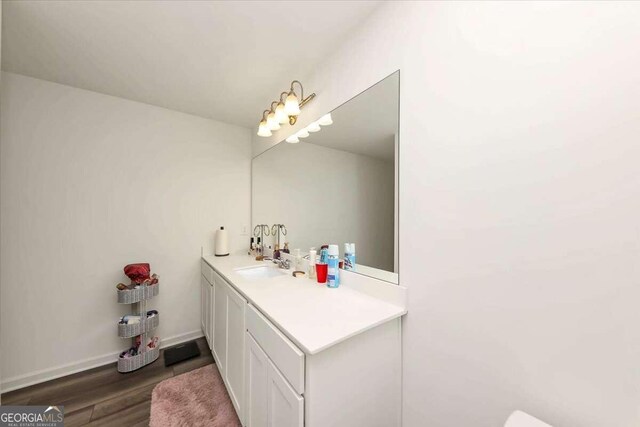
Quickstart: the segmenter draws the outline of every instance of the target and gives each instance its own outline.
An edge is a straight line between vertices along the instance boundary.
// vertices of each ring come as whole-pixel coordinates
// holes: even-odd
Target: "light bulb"
[[[317,123],[319,122],[313,122],[306,127],[306,128],[308,132],[317,132],[321,130],[320,125]]]
[[[327,113],[329,114],[326,114],[319,119],[317,123],[323,126],[327,126],[333,124],[331,113]]]
[[[285,107],[283,103],[279,102],[275,110],[275,117],[277,121],[281,124],[285,124],[288,123],[288,117],[286,113],[285,112]]]
[[[299,102],[296,96],[293,92],[290,92],[286,99],[284,109],[285,113],[289,116],[296,116],[300,114]]]
[[[278,121],[275,116],[275,113],[271,112],[267,115],[267,125],[270,130],[278,130],[280,129],[280,125]]]
[[[300,138],[305,138],[309,136],[309,132],[305,129],[302,129],[295,135]]]
[[[263,119],[260,123],[257,135],[263,137],[267,137],[272,136],[272,133],[267,124],[267,121]]]
[[[286,137],[286,142],[291,143],[298,143],[299,141],[298,137],[295,133],[294,135],[292,135],[287,138]]]

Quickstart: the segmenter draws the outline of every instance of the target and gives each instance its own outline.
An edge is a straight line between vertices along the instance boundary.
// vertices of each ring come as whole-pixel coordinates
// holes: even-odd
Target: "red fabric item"
[[[150,278],[150,265],[147,263],[140,263],[136,264],[130,264],[124,267],[124,272],[126,276],[130,278],[133,283],[139,284],[146,280]]]

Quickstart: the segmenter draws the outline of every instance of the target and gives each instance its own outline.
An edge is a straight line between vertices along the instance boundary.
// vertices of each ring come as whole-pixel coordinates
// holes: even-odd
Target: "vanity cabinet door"
[[[245,365],[246,379],[246,408],[245,415],[246,427],[267,427],[268,415],[268,397],[267,393],[268,377],[268,366],[269,362],[267,356],[250,334],[248,331],[245,335],[246,353],[246,361]]]
[[[245,310],[247,302],[244,298],[231,287],[227,286],[226,290],[227,302],[227,352],[225,377],[227,381],[229,394],[239,416],[241,423],[244,421],[244,377],[245,353]]]
[[[201,319],[201,326],[202,332],[206,335],[206,320],[207,316],[206,299],[206,290],[209,285],[204,276],[201,275],[200,297]]]
[[[303,427],[304,419],[304,400],[289,384],[272,362],[268,359],[267,382],[267,397],[268,427]]]
[[[214,286],[211,282],[208,287],[207,302],[206,300],[207,308],[207,318],[206,320],[208,328],[208,339],[209,349],[213,350],[214,337],[215,331],[215,297]]]
[[[223,377],[226,370],[227,334],[227,310],[226,283],[220,280],[214,280],[213,292],[214,294],[212,299],[214,303],[213,312],[213,329],[213,352],[216,359],[218,369]]]

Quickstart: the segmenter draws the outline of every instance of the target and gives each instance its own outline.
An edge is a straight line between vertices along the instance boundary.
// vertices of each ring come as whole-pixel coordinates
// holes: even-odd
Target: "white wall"
[[[1,44],[2,24],[2,3],[0,0],[0,65],[1,63],[1,50],[2,42]],[[1,317],[0,319],[0,368],[2,365],[2,353],[3,355],[2,344],[1,333],[2,329],[1,324]],[[0,391],[2,388],[2,377],[0,374]],[[2,95],[1,86],[1,82],[0,84],[0,99]],[[0,308],[1,306],[1,291],[0,293]],[[0,83],[1,81],[1,72],[0,74]]]
[[[161,325],[157,331],[160,338],[183,337],[192,332],[199,333],[199,260],[202,245],[206,254],[213,251],[213,229],[224,224],[229,230],[233,250],[245,249],[247,237],[239,235],[250,220],[250,130],[169,110],[9,73],[2,73],[1,162],[1,310],[3,345],[2,382],[6,387],[106,361],[130,344],[116,336],[118,316],[128,312],[128,307],[116,304],[115,284],[126,279],[121,270],[126,263],[149,262],[153,271],[161,276],[161,294],[149,304],[161,312]]]
[[[520,407],[556,426],[625,427],[640,425],[640,188],[638,136],[640,132],[640,3],[628,2],[390,2],[383,5],[357,33],[353,34],[313,77],[303,80],[306,89],[319,95],[304,110],[298,126],[302,126],[399,68],[401,72],[400,161],[400,282],[409,288],[409,313],[404,322],[403,426],[501,427],[510,411]],[[270,142],[254,136],[254,153],[270,146]]]
[[[356,242],[357,263],[393,272],[394,262],[394,163],[304,142],[290,144],[285,142],[253,159],[252,218],[253,225],[283,223],[287,228],[287,235],[281,237],[281,244],[288,240],[291,250],[299,248],[304,255],[312,247],[319,249],[322,244],[333,243],[338,244],[342,255],[344,243]],[[276,240],[269,236],[264,243],[275,245]]]

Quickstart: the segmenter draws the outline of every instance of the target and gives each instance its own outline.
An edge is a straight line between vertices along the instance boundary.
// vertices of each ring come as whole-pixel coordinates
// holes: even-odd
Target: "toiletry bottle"
[[[320,255],[320,263],[326,264],[327,262],[328,264],[328,245],[323,245],[321,246]]]
[[[289,254],[290,254],[289,243],[287,242],[284,243],[284,249],[283,247],[282,252]]]
[[[315,280],[316,278],[316,266],[315,268],[316,260],[316,251],[315,249],[311,249],[309,253],[309,269],[308,273],[309,279]]]
[[[301,262],[301,258],[300,249],[294,249],[293,253],[294,261],[294,267],[295,267],[294,271],[300,271]]]
[[[276,259],[280,259],[281,252],[277,243],[275,246],[275,248],[273,254],[273,258]]]
[[[356,248],[355,243],[351,243],[350,245],[351,253],[350,251],[351,261],[352,267],[355,272],[356,268]]]
[[[344,243],[344,269],[346,270],[355,271],[355,244],[349,243]]]
[[[248,255],[255,255],[255,248],[254,241],[254,237],[251,237],[250,241],[249,252],[248,250]]]
[[[328,269],[327,286],[331,288],[336,288],[340,285],[339,266],[340,259],[339,258],[339,249],[338,245],[331,244],[333,245],[329,245],[328,254]]]

